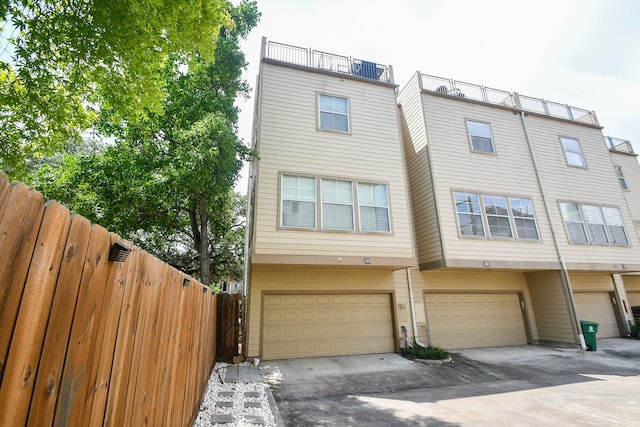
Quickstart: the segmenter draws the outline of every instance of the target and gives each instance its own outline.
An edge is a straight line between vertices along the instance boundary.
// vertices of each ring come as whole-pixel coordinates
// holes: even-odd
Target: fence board
[[[6,197],[9,191],[10,185],[8,178],[4,173],[0,172],[0,207],[2,207],[4,203]]]
[[[107,230],[101,227],[93,225],[92,229],[79,290],[78,300],[71,333],[70,341],[61,384],[60,396],[58,400],[54,421],[55,425],[83,425],[84,409],[88,399],[89,389],[94,381],[91,377],[95,360],[98,356],[95,353],[102,306],[107,280],[108,272],[107,263],[110,239]]]
[[[110,281],[111,289],[107,288],[107,293],[105,294],[104,307],[106,311],[105,324],[101,327],[104,331],[95,387],[93,389],[93,402],[90,413],[89,425],[102,425],[104,417],[111,370],[113,365],[114,353],[115,346],[125,289],[125,284],[130,262],[128,259],[125,263],[114,263],[113,271],[114,277]],[[121,239],[116,235],[111,235],[110,247]]]
[[[88,220],[80,216],[74,216],[71,220],[71,224],[62,261],[55,295],[53,299],[51,312],[42,353],[46,356],[40,363],[29,415],[28,425],[34,427],[51,426],[60,385],[61,373],[68,344],[72,321],[75,310],[82,270],[91,231],[91,226]]]
[[[16,184],[11,186],[0,214],[0,244],[5,262],[0,263],[0,326],[0,388],[2,388],[4,367],[18,311],[31,258],[44,211],[44,201],[40,194],[21,184]]]
[[[70,223],[70,214],[67,208],[57,203],[53,203],[46,206],[42,222],[43,231],[39,234],[33,255],[14,329],[14,333],[6,361],[2,386],[0,390],[0,425],[22,425],[26,424],[31,396],[33,392],[53,296],[55,291],[59,269]]]
[[[189,287],[182,287],[183,279],[188,277],[137,248],[133,249],[126,263],[108,261],[109,250],[119,237],[79,216],[70,216],[68,209],[57,203],[44,204],[40,194],[21,184],[10,185],[5,175],[0,173],[0,245],[3,249],[0,279],[0,425],[56,426],[77,425],[167,425],[188,427],[195,419],[208,377],[215,361],[216,299],[192,278]]]
[[[110,382],[110,388],[105,415],[104,426],[123,426],[125,405],[129,383],[136,331],[142,293],[142,288],[139,284],[139,276],[144,272],[139,269],[140,257],[140,250],[135,248],[130,255],[128,272],[126,280],[127,284],[125,291],[124,301],[121,312],[121,316],[114,354],[114,359]]]

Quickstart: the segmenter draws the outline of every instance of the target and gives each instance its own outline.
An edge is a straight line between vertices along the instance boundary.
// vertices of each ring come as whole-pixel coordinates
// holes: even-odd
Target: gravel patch
[[[234,427],[247,426],[276,427],[276,422],[269,403],[269,387],[261,382],[224,382],[228,364],[217,363],[209,379],[207,388],[200,407],[200,411],[192,427],[206,427],[215,426]]]

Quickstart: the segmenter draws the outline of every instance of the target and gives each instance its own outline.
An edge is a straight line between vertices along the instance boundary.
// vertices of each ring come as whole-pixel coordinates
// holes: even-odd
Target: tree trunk
[[[211,280],[209,255],[208,248],[209,244],[208,235],[208,225],[207,202],[206,198],[202,197],[199,202],[200,232],[200,244],[198,249],[200,260],[200,265],[201,281],[205,286],[209,286]]]

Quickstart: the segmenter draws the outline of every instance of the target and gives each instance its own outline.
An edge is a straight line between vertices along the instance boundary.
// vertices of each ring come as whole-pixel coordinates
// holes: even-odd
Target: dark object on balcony
[[[358,76],[378,80],[385,70],[383,66],[381,66],[376,63],[362,60],[354,60],[354,61],[351,67],[352,74]]]
[[[109,260],[117,262],[125,262],[132,250],[121,243],[117,241],[112,247],[109,254]]]

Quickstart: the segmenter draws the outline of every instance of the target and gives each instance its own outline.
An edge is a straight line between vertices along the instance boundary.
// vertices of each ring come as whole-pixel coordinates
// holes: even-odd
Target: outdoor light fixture
[[[208,292],[208,288],[205,286],[203,286],[203,293],[207,293]]]
[[[190,282],[191,281],[187,278],[184,278],[183,281],[183,287],[185,287],[189,286]]]
[[[117,241],[112,247],[109,254],[108,260],[118,262],[125,262],[132,250],[121,243]]]

